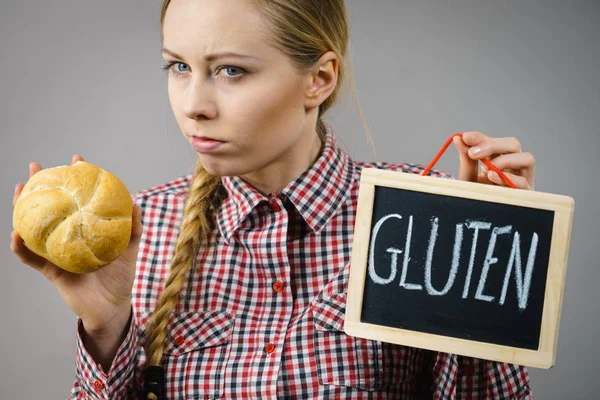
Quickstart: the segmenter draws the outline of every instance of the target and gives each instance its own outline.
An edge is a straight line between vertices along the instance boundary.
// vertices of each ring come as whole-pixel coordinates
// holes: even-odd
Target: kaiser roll
[[[70,166],[61,166],[42,170],[34,175],[28,180],[15,204],[13,215],[13,227],[30,250],[55,264],[62,269],[78,274],[92,272],[112,262],[124,252],[129,242],[131,233],[133,205],[131,196],[126,186],[116,177],[107,171],[87,162],[79,161]]]

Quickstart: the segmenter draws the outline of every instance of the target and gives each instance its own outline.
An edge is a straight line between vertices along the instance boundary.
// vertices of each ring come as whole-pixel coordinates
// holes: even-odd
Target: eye
[[[177,72],[186,72],[184,69],[183,71],[176,67],[179,66],[184,66],[185,68],[189,68],[189,66],[186,66],[188,65],[181,63],[178,62],[174,63],[174,66]]]
[[[167,62],[167,63],[163,65],[162,70],[168,72],[172,70],[173,75],[181,75],[185,72],[187,72],[187,70],[181,71],[183,70],[180,70],[179,66],[183,66],[187,68],[190,68],[186,64],[178,62]],[[173,70],[172,67],[176,67]]]
[[[231,66],[222,66],[224,67],[219,67],[217,73],[217,77],[223,77],[219,79],[224,79],[229,81],[233,81],[241,79],[241,77],[245,74],[245,70],[242,69],[237,67]],[[218,73],[222,71],[226,71],[226,75],[223,75]]]
[[[237,73],[241,72],[241,69],[234,67],[225,67],[222,69],[228,72],[228,77],[229,76],[237,76],[240,74],[235,74],[235,71],[239,72]],[[233,71],[233,75],[231,75],[229,74],[232,70]]]
[[[216,78],[231,82],[236,81],[242,78],[247,72],[243,69],[238,67],[230,66],[221,66],[216,69]],[[185,73],[190,71],[190,67],[186,64],[179,62],[168,62],[163,65],[161,69],[166,72],[170,72],[173,76],[179,77],[185,75]],[[219,73],[223,70],[227,72],[224,74]]]

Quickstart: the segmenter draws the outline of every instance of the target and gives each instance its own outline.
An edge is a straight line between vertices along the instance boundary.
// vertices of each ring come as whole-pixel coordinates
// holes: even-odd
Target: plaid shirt
[[[332,127],[326,123],[327,139],[323,152],[313,166],[277,194],[262,195],[238,177],[222,177],[227,196],[217,211],[217,222],[210,243],[198,252],[198,269],[190,271],[168,331],[163,361],[166,374],[165,390],[168,399],[226,398],[281,399],[412,399],[416,398],[455,399],[530,399],[529,376],[524,367],[423,350],[349,336],[343,332],[347,283],[361,169],[368,167],[416,173],[423,172],[422,166],[411,164],[367,163],[354,161],[336,144]],[[144,230],[140,246],[132,298],[133,314],[131,325],[108,373],[94,362],[81,341],[81,320],[78,321],[76,375],[70,399],[122,399],[131,385],[141,386],[145,356],[144,350],[145,330],[168,272],[192,175],[188,174],[168,183],[134,194],[134,201],[141,206]],[[451,178],[446,172],[434,171],[434,175]]]

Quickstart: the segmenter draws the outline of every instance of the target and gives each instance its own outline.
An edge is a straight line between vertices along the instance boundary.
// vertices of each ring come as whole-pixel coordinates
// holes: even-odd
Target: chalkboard
[[[573,199],[564,196],[374,169],[364,169],[361,178],[345,324],[346,334],[493,360],[510,362],[549,369],[554,363],[556,345],[573,211]]]

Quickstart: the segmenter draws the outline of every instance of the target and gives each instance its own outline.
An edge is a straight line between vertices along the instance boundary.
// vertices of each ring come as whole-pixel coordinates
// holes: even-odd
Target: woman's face
[[[318,155],[320,144],[315,131],[317,107],[308,107],[307,94],[315,82],[310,73],[302,74],[294,68],[289,58],[272,46],[268,33],[269,26],[259,13],[250,8],[247,2],[238,0],[174,0],[169,5],[163,27],[163,56],[167,64],[171,64],[168,74],[168,92],[175,118],[185,137],[199,154],[205,168],[210,174],[244,176],[258,184],[265,179],[270,179],[294,169],[293,175],[302,173]],[[220,144],[206,140],[198,140],[193,137],[202,137],[225,142]]]

